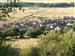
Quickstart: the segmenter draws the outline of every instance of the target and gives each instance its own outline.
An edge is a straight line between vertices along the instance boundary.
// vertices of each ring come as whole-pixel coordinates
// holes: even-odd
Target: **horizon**
[[[75,2],[75,0],[40,0],[42,1],[38,0],[34,1],[36,0],[20,0],[20,2],[29,2],[40,3],[68,3]],[[0,2],[7,2],[7,0],[0,0]]]

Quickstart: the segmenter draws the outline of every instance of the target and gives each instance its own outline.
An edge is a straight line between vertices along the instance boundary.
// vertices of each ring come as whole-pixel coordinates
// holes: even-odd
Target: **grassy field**
[[[36,46],[37,46],[39,39],[40,38],[33,38],[35,39],[32,38],[28,39],[13,39],[5,42],[8,44],[11,44],[12,49],[13,48],[17,48],[21,49],[28,48],[31,46],[35,47]]]
[[[33,20],[37,21],[38,19],[38,17],[42,17],[45,18],[46,17],[48,19],[52,19],[63,18],[63,16],[75,16],[75,8],[73,7],[71,7],[67,8],[69,7],[65,8],[37,8],[33,7],[35,8],[22,8],[25,9],[24,11],[20,10],[13,11],[9,13],[10,17],[11,18],[6,21],[0,21],[0,23],[7,23],[16,22],[20,22],[24,20],[28,20],[33,21]]]

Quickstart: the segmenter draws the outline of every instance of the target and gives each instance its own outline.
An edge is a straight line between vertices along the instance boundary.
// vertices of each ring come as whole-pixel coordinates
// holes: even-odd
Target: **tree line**
[[[14,28],[7,28],[3,30],[0,30],[0,39],[7,39],[8,37],[13,38],[15,37],[16,39],[18,35],[20,39],[21,38],[25,38],[23,37],[28,36],[32,38],[38,38],[36,37],[40,35],[45,31],[45,27],[43,27],[45,26],[34,29],[27,30],[25,29],[21,29],[21,30]]]
[[[36,7],[34,6],[39,7],[74,7],[75,5],[75,3],[74,2],[68,3],[39,3],[27,2],[23,2],[17,3],[11,2],[13,3],[0,3],[0,7]]]

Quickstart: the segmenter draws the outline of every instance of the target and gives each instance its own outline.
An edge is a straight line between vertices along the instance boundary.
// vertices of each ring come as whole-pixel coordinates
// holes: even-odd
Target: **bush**
[[[75,21],[73,25],[73,29],[75,32]]]
[[[39,56],[39,49],[36,47],[37,48],[33,47],[28,47],[30,48],[20,50],[19,56]]]
[[[27,30],[22,29],[24,30],[20,30],[13,28],[9,28],[5,29],[1,31],[0,32],[0,37],[3,37],[1,38],[6,37],[10,37],[8,36],[13,37],[15,36],[17,39],[17,36],[20,36],[20,38],[23,38],[25,33]]]
[[[74,46],[75,42],[75,32],[74,32],[71,30],[65,33],[61,34],[58,32],[59,33],[55,33],[55,31],[53,31],[49,32],[46,36],[44,36],[41,38],[39,46],[40,50],[39,52],[40,56],[50,56],[48,55],[57,56],[75,56],[75,44]]]
[[[29,36],[33,38],[34,38],[40,35],[45,31],[45,27],[40,27],[40,28],[29,30],[27,31],[25,35]]]
[[[14,36],[17,36],[18,35],[18,31],[17,30],[12,28],[9,28],[2,31],[2,37]]]
[[[4,40],[1,46],[0,44],[0,56],[18,56],[18,53],[20,53],[16,50],[18,49],[12,48],[11,49],[11,44],[7,44]],[[1,40],[0,39],[0,41],[1,41]]]
[[[5,37],[6,34],[4,32],[0,31],[0,38],[1,36],[0,41],[0,56],[18,56],[18,53],[16,49],[12,48],[11,49],[11,44],[10,44],[5,41],[6,35]],[[7,32],[6,31],[6,33],[7,33]],[[12,51],[11,52],[11,50],[12,50]]]
[[[0,37],[2,37],[2,32],[0,30]]]

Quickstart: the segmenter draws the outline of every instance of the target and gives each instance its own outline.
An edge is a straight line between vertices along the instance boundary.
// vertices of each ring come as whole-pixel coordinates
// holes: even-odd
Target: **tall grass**
[[[73,30],[65,31],[62,33],[61,34],[58,30],[57,32],[53,30],[51,31],[46,35],[45,35],[42,37],[41,37],[39,42],[37,43],[39,43],[37,47],[36,48],[32,47],[25,50],[23,50],[20,52],[20,56],[75,56],[75,32]]]
[[[39,42],[38,43],[37,47],[30,47],[26,49],[23,49],[19,50],[18,48],[18,53],[16,49],[12,49],[8,46],[5,48],[1,47],[3,48],[0,48],[1,52],[0,50],[0,55],[3,56],[75,56],[75,32],[71,29],[67,31],[65,29],[63,33],[58,32],[60,31],[55,31],[53,30],[48,33],[48,34],[41,37],[40,38]],[[7,49],[7,47],[8,47],[8,48]],[[16,51],[15,52],[15,50],[16,50]]]

